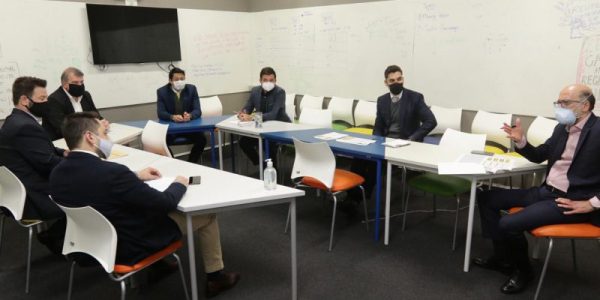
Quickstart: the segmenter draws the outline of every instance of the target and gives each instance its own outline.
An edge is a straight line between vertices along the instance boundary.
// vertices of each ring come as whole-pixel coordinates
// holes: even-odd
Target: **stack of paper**
[[[355,137],[351,136],[346,136],[335,140],[338,142],[346,143],[351,144],[365,146],[375,142],[375,140],[368,139]]]
[[[469,153],[470,154],[465,154],[460,157],[454,162],[438,163],[438,174],[446,175],[469,174],[476,174],[495,173],[506,170],[512,170],[514,166],[514,162],[513,159],[505,156],[497,155],[492,156],[475,154]]]
[[[315,136],[315,138],[323,140],[337,140],[344,137],[349,136],[346,134],[344,134],[336,132],[332,132],[324,134]]]
[[[155,189],[159,191],[164,191],[174,182],[175,178],[173,177],[161,177],[161,178],[153,180],[145,181],[146,184]]]
[[[395,148],[409,145],[410,143],[409,141],[400,139],[389,139],[385,142],[381,144],[388,147],[390,147]]]

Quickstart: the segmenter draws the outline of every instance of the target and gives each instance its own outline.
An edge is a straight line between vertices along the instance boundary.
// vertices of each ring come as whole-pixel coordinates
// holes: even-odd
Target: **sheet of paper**
[[[375,142],[375,140],[368,139],[355,137],[351,136],[346,136],[335,140],[338,142],[347,143],[357,145],[365,146]]]
[[[457,159],[457,162],[466,163],[472,163],[481,164],[485,161],[484,160],[491,156],[478,154],[466,153],[468,154],[464,154]]]
[[[347,134],[344,134],[336,132],[332,132],[328,133],[315,136],[315,138],[323,140],[335,140],[348,136]]]
[[[388,147],[390,147],[395,148],[409,145],[410,143],[410,141],[399,139],[387,139],[389,140],[381,144]]]
[[[153,180],[145,181],[146,184],[155,189],[162,192],[162,191],[166,190],[175,179],[174,177],[161,177],[161,178]]]
[[[109,158],[109,160],[114,159],[115,159],[127,156],[128,154],[127,152],[113,149]]]
[[[442,163],[438,164],[438,174],[443,175],[448,175],[469,174],[486,174],[486,171],[483,165],[476,163],[452,162]]]

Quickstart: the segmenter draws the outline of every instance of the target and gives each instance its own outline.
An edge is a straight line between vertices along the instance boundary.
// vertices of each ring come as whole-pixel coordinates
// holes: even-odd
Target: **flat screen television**
[[[181,61],[180,41],[178,26],[178,17],[176,9],[155,8],[128,6],[119,6],[86,4],[94,65],[113,64]]]

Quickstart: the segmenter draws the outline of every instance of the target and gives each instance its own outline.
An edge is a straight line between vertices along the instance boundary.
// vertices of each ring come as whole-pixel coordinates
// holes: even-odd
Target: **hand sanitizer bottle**
[[[263,175],[265,189],[269,190],[273,190],[276,189],[277,185],[277,174],[275,168],[273,167],[273,163],[271,159],[267,159],[266,162],[267,162],[267,166],[264,171],[264,177]]]

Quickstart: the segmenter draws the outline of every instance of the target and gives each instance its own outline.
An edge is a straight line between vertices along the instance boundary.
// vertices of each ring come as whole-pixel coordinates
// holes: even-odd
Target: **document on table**
[[[469,174],[486,174],[486,171],[483,165],[477,163],[461,162],[448,162],[444,163],[438,163],[438,174],[443,175],[448,175]]]
[[[438,174],[448,175],[453,174],[475,174],[496,173],[500,171],[512,170],[514,166],[514,159],[505,156],[497,155],[491,156],[468,153],[461,156],[454,162],[447,162],[438,164]]]
[[[346,136],[335,140],[338,142],[346,143],[351,144],[365,146],[375,142],[375,140],[368,139],[355,137],[351,136]]]
[[[161,178],[153,180],[145,181],[146,184],[155,189],[162,192],[165,190],[174,182],[175,178],[173,177],[161,177]]]
[[[109,160],[124,157],[128,155],[128,153],[127,152],[114,149],[113,149],[109,158],[108,158]]]
[[[385,142],[381,144],[388,147],[390,147],[395,148],[409,145],[410,143],[409,141],[400,139],[389,139]]]
[[[341,138],[347,137],[349,135],[336,132],[332,132],[328,133],[315,136],[315,138],[323,140],[337,140]]]

